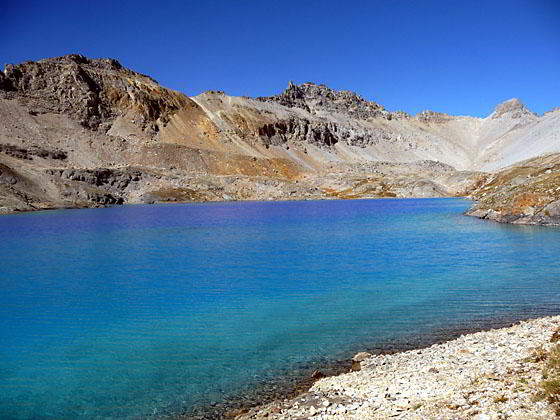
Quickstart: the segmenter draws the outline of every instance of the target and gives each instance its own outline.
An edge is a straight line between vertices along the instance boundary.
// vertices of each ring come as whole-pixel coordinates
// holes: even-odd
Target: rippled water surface
[[[518,319],[560,312],[560,229],[508,226],[461,216],[471,202],[459,199],[429,199],[425,200],[375,200],[312,202],[260,202],[118,207],[103,209],[56,211],[0,217],[0,359],[0,418],[128,418],[188,410],[197,404],[217,402],[264,379],[289,372],[310,363],[347,357],[356,351],[390,340],[396,340],[455,326],[471,326],[482,320]]]

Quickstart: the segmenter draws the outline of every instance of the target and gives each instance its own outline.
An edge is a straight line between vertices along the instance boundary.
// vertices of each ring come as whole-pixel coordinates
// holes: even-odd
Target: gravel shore
[[[545,363],[534,356],[542,349],[547,350],[553,345],[549,340],[560,325],[560,315],[521,322],[511,327],[464,335],[454,340],[426,348],[389,355],[371,355],[367,353],[360,353],[354,357],[354,369],[361,369],[349,373],[320,379],[305,393],[293,399],[276,402],[260,407],[242,415],[237,419],[385,419],[389,418],[402,419],[549,419],[556,418],[555,412],[545,399],[538,398]]]

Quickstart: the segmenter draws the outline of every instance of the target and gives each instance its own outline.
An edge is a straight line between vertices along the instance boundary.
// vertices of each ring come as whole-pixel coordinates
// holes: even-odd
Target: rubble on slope
[[[513,166],[488,176],[486,182],[476,188],[470,196],[478,202],[466,214],[473,216],[505,223],[540,225],[560,225],[560,154],[553,154],[548,156],[536,158]]]

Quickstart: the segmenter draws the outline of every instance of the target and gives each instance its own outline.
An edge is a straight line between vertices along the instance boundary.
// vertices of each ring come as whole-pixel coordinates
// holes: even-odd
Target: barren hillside
[[[515,99],[499,104],[491,115],[484,119],[426,111],[415,116],[391,111],[352,92],[338,91],[314,83],[292,84],[280,95],[262,98],[231,97],[221,92],[210,91],[192,98],[163,87],[150,77],[126,69],[113,59],[89,59],[76,54],[62,57],[6,66],[0,74],[0,207],[4,212],[45,208],[91,206],[124,203],[145,203],[165,201],[383,197],[423,197],[464,195],[488,181],[490,172],[545,153],[560,152],[560,110],[537,116]]]

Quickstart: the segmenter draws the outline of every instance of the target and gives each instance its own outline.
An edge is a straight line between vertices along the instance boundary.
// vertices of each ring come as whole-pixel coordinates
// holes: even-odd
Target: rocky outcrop
[[[405,113],[393,114],[385,110],[383,106],[376,103],[368,101],[355,93],[350,91],[336,91],[322,84],[318,85],[310,82],[299,85],[290,82],[288,88],[281,94],[274,96],[257,98],[258,100],[268,102],[274,102],[290,108],[300,108],[316,115],[337,113],[344,114],[356,119],[365,120],[378,117],[390,119],[393,117],[402,117],[406,115]]]
[[[506,116],[514,119],[518,119],[524,116],[535,116],[535,114],[527,108],[525,106],[518,98],[513,98],[499,104],[495,107],[494,111],[491,116],[492,120]]]
[[[311,108],[307,105],[306,90],[303,86],[315,86],[315,84],[311,83],[306,84],[299,86],[290,81],[287,89],[281,94],[269,97],[259,97],[256,99],[265,102],[274,102],[286,107],[293,108],[295,107],[303,109],[311,113]]]
[[[138,182],[142,177],[142,172],[134,169],[120,170],[104,168],[99,168],[97,169],[50,169],[46,171],[47,174],[57,176],[63,179],[83,182],[97,186],[109,186],[119,190],[123,190],[127,188],[131,182]]]
[[[339,139],[337,135],[338,128],[336,124],[325,122],[317,122],[304,119],[291,119],[289,120],[266,124],[258,128],[258,133],[260,137],[265,145],[277,145],[285,143],[289,141],[303,142],[320,146],[331,146],[337,143]]]
[[[0,164],[0,184],[9,185],[15,185],[18,181],[18,179],[17,174],[8,167]]]
[[[2,90],[6,91],[11,90],[11,85],[10,81],[1,70],[0,73],[0,90]]]
[[[27,148],[9,144],[0,144],[0,153],[3,153],[7,155],[18,159],[31,160],[35,157],[46,159],[63,160],[67,158],[67,153],[63,151],[59,150],[51,150],[35,146]]]
[[[426,110],[416,115],[416,118],[420,121],[427,123],[442,123],[449,120],[451,118],[449,115],[442,113],[429,110]]]
[[[373,127],[368,129],[352,124],[342,124],[327,120],[311,120],[304,118],[292,118],[288,120],[283,120],[272,123],[267,123],[259,127],[257,131],[260,138],[266,146],[283,144],[291,141],[298,143],[315,145],[321,147],[331,147],[338,143],[364,148],[368,146],[383,144],[400,144],[404,147],[410,149],[418,147],[415,141],[407,136],[395,133],[380,127]]]
[[[505,223],[543,225],[560,225],[560,154],[554,154],[524,162],[489,176],[486,182],[476,188],[471,195],[477,202],[473,208],[467,212],[468,215]]]
[[[17,65],[6,65],[0,84],[0,89],[11,93],[8,97],[16,97],[24,102],[34,113],[52,112],[72,115],[85,127],[96,130],[115,118],[119,113],[129,110],[136,112],[143,122],[143,127],[158,131],[158,122],[165,123],[172,114],[189,102],[188,98],[181,94],[162,88],[151,78],[124,68],[115,59],[89,59],[81,55],[74,54],[56,58],[24,63]]]

